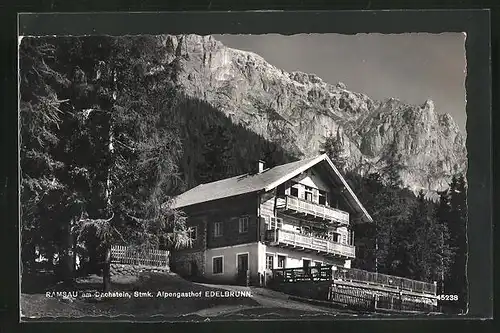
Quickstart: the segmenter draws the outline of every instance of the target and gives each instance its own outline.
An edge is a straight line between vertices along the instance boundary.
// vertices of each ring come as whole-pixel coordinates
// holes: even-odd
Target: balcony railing
[[[282,204],[277,207],[277,208],[289,213],[300,213],[309,215],[315,219],[322,220],[328,220],[342,224],[349,224],[349,213],[330,207],[325,206],[317,204],[304,200],[291,196],[286,195],[282,201]]]
[[[306,251],[318,251],[327,254],[351,258],[355,258],[355,247],[350,245],[338,243],[333,241],[316,237],[301,234],[294,232],[281,229],[274,229],[272,230],[267,230],[266,240],[272,242],[287,246],[297,247]]]

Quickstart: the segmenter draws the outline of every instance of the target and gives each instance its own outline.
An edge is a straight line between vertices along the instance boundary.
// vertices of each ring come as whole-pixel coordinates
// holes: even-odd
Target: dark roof
[[[340,179],[348,191],[349,200],[358,211],[361,211],[370,222],[371,218],[326,154],[277,166],[256,174],[246,174],[209,183],[199,185],[181,194],[175,198],[174,204],[174,208],[181,208],[205,202],[261,191],[268,191],[296,176],[320,162],[325,161],[333,168],[332,170]]]

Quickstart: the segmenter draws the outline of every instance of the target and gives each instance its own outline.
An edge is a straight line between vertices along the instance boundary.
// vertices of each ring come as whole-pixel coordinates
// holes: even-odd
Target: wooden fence
[[[273,278],[277,281],[291,283],[301,281],[323,281],[327,280],[338,281],[346,281],[362,283],[370,285],[383,287],[387,289],[404,290],[421,294],[436,295],[438,286],[434,283],[430,283],[394,276],[370,272],[358,269],[338,267],[333,271],[331,265],[326,266],[313,266],[305,268],[295,268],[273,269]]]
[[[422,301],[403,299],[399,296],[393,295],[376,295],[360,289],[352,288],[340,288],[334,285],[332,285],[329,290],[328,295],[328,301],[345,306],[352,309],[370,311],[384,311],[405,312],[424,313],[435,312],[438,308],[436,303],[436,305]]]
[[[111,263],[132,265],[136,265],[154,267],[167,267],[169,263],[169,252],[162,250],[154,250],[152,249],[139,251],[135,248],[127,246],[111,246]]]
[[[425,294],[436,295],[437,293],[437,284],[414,280],[401,277],[365,271],[360,269],[339,267],[338,269],[334,271],[334,280],[352,281],[365,283],[382,286],[387,288],[391,288]]]
[[[340,289],[332,285],[329,289],[327,299],[329,301],[349,308],[354,310],[367,311],[375,311],[375,298],[371,295],[363,290],[349,289]]]

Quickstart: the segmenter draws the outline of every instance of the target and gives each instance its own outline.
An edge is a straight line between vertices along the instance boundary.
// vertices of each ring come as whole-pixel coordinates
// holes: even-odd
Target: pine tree
[[[219,180],[225,178],[229,174],[230,152],[231,147],[229,146],[230,136],[227,129],[220,125],[208,129],[204,134],[205,148],[203,153],[204,161],[203,165],[199,165],[200,171],[200,180],[202,183],[206,183]]]
[[[447,190],[439,192],[440,199],[435,211],[435,217],[441,229],[441,237],[440,241],[442,250],[442,256],[440,259],[440,266],[438,279],[439,283],[439,290],[441,294],[445,294],[449,291],[445,288],[445,283],[450,277],[450,266],[455,255],[452,246],[450,238],[449,222],[451,209],[450,200],[450,193],[448,188]]]
[[[157,53],[153,51],[156,44],[154,37],[126,38],[86,37],[72,38],[23,39],[21,46],[21,110],[23,147],[22,153],[23,186],[22,191],[24,260],[29,263],[33,258],[33,248],[38,247],[48,256],[58,253],[64,258],[69,257],[71,247],[75,250],[74,236],[79,235],[79,240],[85,242],[93,260],[100,261],[98,255],[109,254],[109,245],[118,239],[143,246],[162,242],[167,246],[177,247],[188,243],[183,214],[170,208],[171,200],[169,195],[178,184],[177,161],[182,152],[176,119],[169,119],[172,97],[169,91],[168,78],[149,70],[157,64]]]
[[[466,229],[467,225],[467,215],[466,184],[463,174],[454,176],[450,185],[449,196],[450,208],[448,226],[450,233],[450,243],[454,253],[454,257],[451,266],[449,279],[444,283],[448,293],[459,294],[459,300],[456,304],[458,309],[465,311],[468,296],[467,291],[466,265],[467,251]]]

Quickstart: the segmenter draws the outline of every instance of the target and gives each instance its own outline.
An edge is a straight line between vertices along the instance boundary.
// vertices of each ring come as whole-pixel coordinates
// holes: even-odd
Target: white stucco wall
[[[237,276],[237,254],[248,253],[250,275],[256,275],[259,270],[259,253],[258,242],[253,243],[243,244],[238,245],[218,248],[206,249],[206,272],[205,277],[214,282],[234,282]],[[213,274],[213,257],[223,256],[223,273],[219,274]]]

